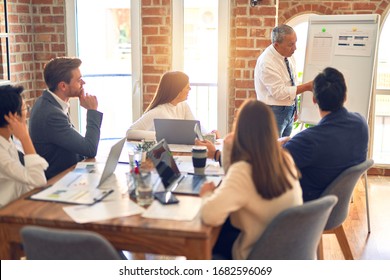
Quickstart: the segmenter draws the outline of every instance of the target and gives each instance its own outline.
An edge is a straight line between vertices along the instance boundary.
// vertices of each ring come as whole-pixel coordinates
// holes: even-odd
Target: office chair
[[[371,159],[367,159],[366,161],[351,167],[342,172],[325,190],[321,195],[321,197],[331,195],[337,196],[338,202],[332,211],[325,227],[324,234],[328,234],[332,233],[336,234],[337,239],[339,243],[345,259],[349,260],[353,260],[353,256],[344,230],[343,224],[347,217],[349,212],[349,208],[353,191],[359,179],[375,162]],[[320,242],[318,249],[318,259],[323,259],[323,251],[322,236]],[[366,197],[367,209],[368,212],[368,201]],[[368,195],[366,188],[366,195]]]
[[[72,230],[56,229],[34,226],[26,226],[21,229],[21,235],[25,254],[28,260],[119,260],[123,259],[116,250],[104,237],[97,233],[83,230]]]
[[[276,216],[267,227],[253,247],[248,257],[249,260],[312,260],[316,259],[316,253],[321,236],[330,213],[337,201],[337,196],[330,195],[325,197],[307,202],[302,205],[289,208],[283,211]]]

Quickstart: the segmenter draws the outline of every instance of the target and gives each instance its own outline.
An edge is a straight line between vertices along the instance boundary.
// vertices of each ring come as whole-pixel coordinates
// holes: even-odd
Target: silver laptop
[[[61,179],[56,184],[69,187],[86,186],[93,187],[99,187],[115,170],[126,139],[127,138],[123,138],[120,140],[111,147],[107,160],[104,164],[100,163],[92,162],[79,162],[76,166],[74,170],[70,172]]]
[[[154,123],[156,134],[156,140],[160,141],[164,138],[168,144],[194,145],[195,140],[196,136],[194,129],[196,124],[200,126],[200,122],[197,120],[168,119],[154,119]]]
[[[199,195],[200,187],[207,181],[213,181],[217,187],[220,183],[223,177],[216,175],[205,175],[185,174],[181,174],[169,148],[167,141],[163,139],[152,148],[148,151],[148,155],[157,171],[166,191],[171,191],[178,194],[186,194]]]

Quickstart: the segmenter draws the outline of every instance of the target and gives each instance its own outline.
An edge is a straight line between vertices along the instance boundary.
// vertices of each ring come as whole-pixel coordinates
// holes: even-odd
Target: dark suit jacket
[[[29,129],[32,141],[38,154],[45,158],[49,165],[45,173],[48,180],[49,179],[60,172],[68,168],[87,157],[91,158],[96,156],[100,135],[100,130],[103,114],[95,110],[87,110],[87,130],[84,138],[74,128],[67,116],[63,111],[60,105],[48,91],[44,91],[41,97],[38,98],[32,109],[29,122]]]
[[[304,130],[300,132],[293,137],[284,146],[291,154],[302,175],[300,182],[303,192],[303,196],[304,202],[318,198],[329,184],[344,170],[354,165],[361,163],[367,158],[368,144],[368,128],[367,123],[363,116],[357,113],[348,112],[345,108],[341,109],[326,116],[315,126]]]

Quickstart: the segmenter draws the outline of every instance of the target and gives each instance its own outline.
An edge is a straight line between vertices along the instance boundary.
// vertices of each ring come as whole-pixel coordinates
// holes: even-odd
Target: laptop
[[[217,186],[221,183],[222,177],[217,175],[206,175],[186,174],[182,174],[179,169],[174,159],[171,151],[166,140],[162,139],[152,148],[148,151],[148,155],[152,162],[157,172],[166,191],[170,191],[177,194],[183,194],[198,195],[201,187],[203,183],[211,181]]]
[[[196,134],[194,130],[196,123],[200,128],[200,124],[199,120],[194,120],[172,119],[154,119],[154,123],[156,134],[156,139],[159,143],[164,138],[168,144],[194,145],[194,141],[196,137]]]
[[[97,187],[101,186],[108,177],[114,173],[125,142],[126,142],[126,138],[123,138],[120,140],[111,147],[107,160],[104,164],[100,163],[92,162],[79,162],[76,166],[74,170],[70,172],[61,179],[54,185],[58,185],[70,187],[84,186],[93,187]]]

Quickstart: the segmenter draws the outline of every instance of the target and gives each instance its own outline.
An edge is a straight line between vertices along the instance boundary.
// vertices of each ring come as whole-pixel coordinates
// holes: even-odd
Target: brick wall
[[[259,5],[255,7],[251,7],[248,0],[232,0],[231,23],[231,38],[230,53],[231,55],[230,64],[232,76],[231,77],[229,103],[229,127],[232,127],[233,117],[235,112],[244,101],[249,98],[256,98],[253,79],[254,75],[254,69],[257,58],[261,53],[270,43],[270,34],[277,21],[276,15],[278,7],[273,0],[262,0]]]
[[[232,123],[234,112],[245,99],[255,97],[253,82],[253,70],[258,56],[270,43],[270,33],[273,26],[287,21],[298,15],[306,13],[327,14],[345,14],[378,13],[384,18],[390,8],[390,0],[344,1],[308,1],[262,0],[257,7],[249,7],[249,0],[230,0],[231,4],[231,37],[229,71],[229,123]],[[8,0],[10,29],[11,61],[11,80],[24,85],[30,102],[33,102],[45,86],[42,77],[42,67],[51,57],[66,55],[65,5],[64,0]],[[144,100],[143,108],[148,105],[155,91],[162,73],[171,69],[172,61],[172,35],[171,0],[142,0],[142,64]]]
[[[142,0],[142,54],[143,98],[143,108],[145,109],[151,101],[157,88],[161,75],[166,71],[171,70],[172,60],[172,35],[171,10],[170,0]]]
[[[30,1],[26,1],[8,0],[7,2],[9,29],[10,63],[11,81],[23,85],[25,88],[25,97],[29,100],[35,97],[33,92],[35,76],[35,69],[33,53],[33,39],[31,9]]]
[[[66,54],[65,27],[65,4],[64,0],[7,0],[8,11],[10,51],[11,75],[11,82],[25,86],[25,96],[28,104],[32,105],[34,101],[41,93],[45,86],[43,79],[43,66],[49,59],[58,56],[63,56]]]

